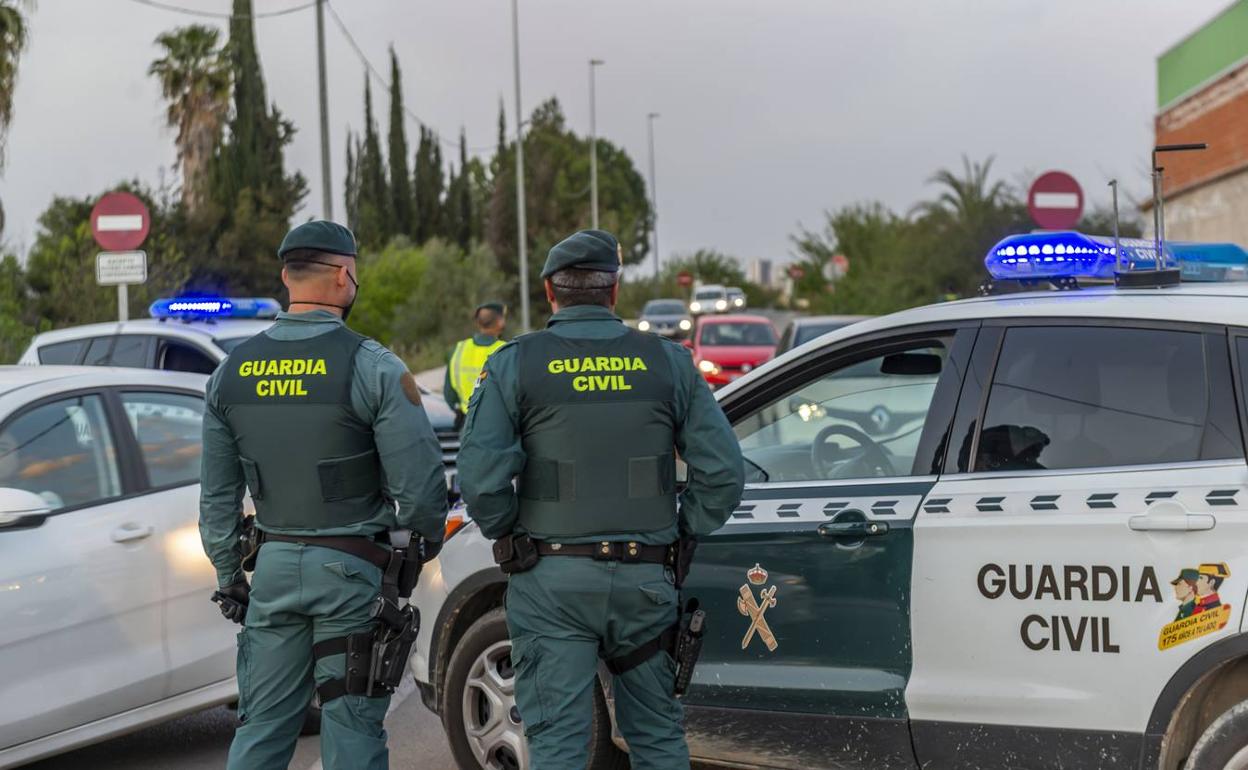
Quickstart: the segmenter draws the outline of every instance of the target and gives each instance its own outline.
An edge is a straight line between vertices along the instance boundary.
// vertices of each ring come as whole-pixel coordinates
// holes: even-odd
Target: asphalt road
[[[25,766],[26,770],[218,770],[223,767],[236,724],[236,713],[223,706],[194,714],[115,739]],[[394,702],[386,721],[391,766],[455,770],[440,720],[423,705],[413,686],[399,691],[406,698]],[[299,739],[295,755],[289,767],[293,770],[321,770],[318,737],[304,737]]]

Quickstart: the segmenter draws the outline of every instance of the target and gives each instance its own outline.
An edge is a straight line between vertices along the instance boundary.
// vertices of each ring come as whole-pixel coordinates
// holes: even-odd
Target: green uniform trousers
[[[586,766],[600,649],[610,658],[628,653],[657,636],[678,617],[678,594],[661,565],[595,561],[588,558],[551,556],[542,558],[534,569],[510,577],[506,600],[507,621],[513,647],[511,657],[516,674],[516,701],[524,724],[533,767],[539,770],[582,770]],[[684,733],[682,707],[673,695],[675,664],[668,652],[661,652],[612,681],[617,724],[629,747],[633,770],[690,768],[689,755]]]
[[[329,656],[314,662],[312,648],[316,642],[370,629],[370,608],[380,592],[382,570],[367,561],[341,551],[315,546],[273,542],[262,545],[253,579],[245,628],[238,636],[239,715],[242,722],[230,747],[228,770],[269,770],[288,767],[315,685],[344,676],[346,655]],[[388,768],[388,754],[383,724],[390,698],[345,695],[323,704],[321,739],[322,764],[327,770]]]

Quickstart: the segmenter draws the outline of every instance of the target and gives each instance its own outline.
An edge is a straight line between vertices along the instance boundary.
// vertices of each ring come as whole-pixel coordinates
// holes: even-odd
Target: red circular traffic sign
[[[1038,227],[1051,230],[1066,230],[1074,228],[1082,217],[1084,201],[1083,193],[1077,181],[1068,173],[1057,171],[1050,171],[1037,178],[1028,192],[1028,211]]]
[[[142,245],[150,230],[150,214],[145,204],[136,196],[127,192],[114,191],[104,194],[97,202],[91,213],[90,220],[94,239],[105,251],[127,251],[136,249]]]
[[[680,286],[685,287],[690,287],[693,283],[693,275],[687,271],[680,271],[677,276],[677,281]]]

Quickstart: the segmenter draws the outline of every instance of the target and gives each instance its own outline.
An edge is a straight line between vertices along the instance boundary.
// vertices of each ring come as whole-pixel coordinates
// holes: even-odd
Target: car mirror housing
[[[37,494],[24,490],[13,488],[0,488],[0,531],[6,528],[15,528],[27,523],[39,520],[51,513],[51,508],[45,500]]]

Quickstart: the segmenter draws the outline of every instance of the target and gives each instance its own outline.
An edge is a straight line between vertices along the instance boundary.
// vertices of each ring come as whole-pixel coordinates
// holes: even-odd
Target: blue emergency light
[[[226,318],[235,319],[255,319],[274,318],[282,308],[276,300],[268,298],[178,297],[157,299],[149,308],[149,314],[152,318],[163,319],[175,318],[184,320]]]
[[[1121,260],[1116,252],[1113,238],[1087,235],[1072,231],[1023,234],[1007,237],[994,246],[985,258],[985,266],[995,280],[1099,279],[1113,280],[1116,272],[1126,273],[1178,266],[1184,280],[1209,281],[1248,279],[1248,253],[1236,244],[1167,242],[1163,246],[1160,266],[1154,242],[1142,239],[1120,238]]]

